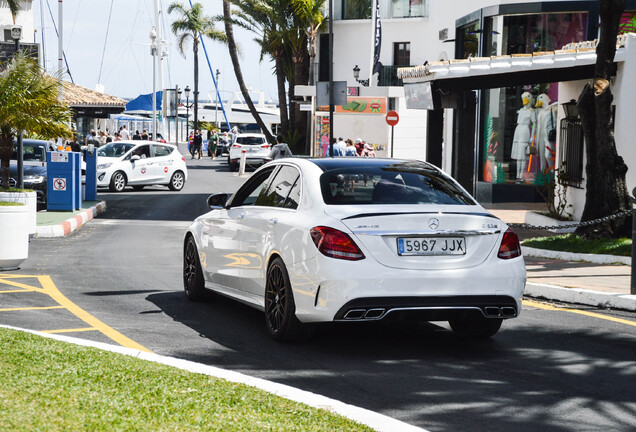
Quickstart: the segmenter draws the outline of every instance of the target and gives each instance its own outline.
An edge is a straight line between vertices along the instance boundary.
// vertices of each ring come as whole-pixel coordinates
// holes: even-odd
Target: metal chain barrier
[[[612,220],[632,214],[633,210],[630,209],[608,216],[603,217],[588,221],[568,224],[548,226],[533,225],[522,223],[524,224],[507,224],[509,227],[519,229],[534,229],[541,230],[564,229],[575,228],[603,223]]]

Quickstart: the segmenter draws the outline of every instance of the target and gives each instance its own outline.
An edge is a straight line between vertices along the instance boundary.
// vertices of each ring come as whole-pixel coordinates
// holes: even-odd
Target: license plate
[[[464,255],[466,252],[466,242],[464,237],[411,237],[407,238],[397,238],[398,255],[405,256],[430,255]]]

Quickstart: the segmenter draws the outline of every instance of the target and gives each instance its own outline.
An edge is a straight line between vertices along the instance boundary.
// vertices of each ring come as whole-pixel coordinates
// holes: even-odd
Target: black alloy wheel
[[[189,300],[197,301],[205,299],[207,295],[201,266],[195,241],[193,237],[189,236],[184,247],[183,266],[183,283],[186,296]]]
[[[266,282],[265,295],[265,318],[267,331],[274,340],[285,342],[292,342],[307,339],[310,335],[310,327],[300,322],[295,314],[295,304],[292,290],[288,274],[285,266],[281,258],[276,257],[271,263],[268,269]]]

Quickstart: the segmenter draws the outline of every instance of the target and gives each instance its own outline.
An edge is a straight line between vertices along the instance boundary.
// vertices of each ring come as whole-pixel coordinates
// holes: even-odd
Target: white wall
[[[22,26],[22,37],[21,42],[32,43],[35,41],[35,35],[34,20],[31,0],[21,0],[21,9],[16,18],[16,25]],[[14,24],[6,0],[0,0],[0,29],[3,38],[4,34],[4,28],[9,27]]]

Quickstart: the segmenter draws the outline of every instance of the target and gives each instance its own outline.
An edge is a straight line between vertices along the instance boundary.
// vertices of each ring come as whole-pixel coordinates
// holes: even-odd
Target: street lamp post
[[[369,79],[365,80],[361,80],[359,79],[360,73],[360,69],[357,64],[356,64],[353,70],[354,79],[363,86],[369,86]]]
[[[153,66],[152,78],[153,86],[152,111],[153,121],[152,140],[155,141],[156,139],[157,122],[156,107],[156,67],[157,45],[157,35],[156,28],[153,26],[149,36],[151,40],[151,51]]]
[[[191,89],[187,85],[184,91],[186,99],[186,140],[189,146],[189,98]]]
[[[17,176],[16,187],[20,189],[24,188],[23,178],[24,174],[23,167],[23,134],[22,130],[17,132]],[[13,26],[10,31],[11,36],[15,43],[15,54],[16,58],[19,54],[20,48],[20,40],[22,36],[22,26]]]
[[[176,144],[178,147],[179,135],[179,106],[181,99],[182,90],[177,86],[176,87],[177,100],[176,103],[176,113],[175,117],[176,123],[175,127],[176,131]]]
[[[218,129],[219,128],[218,117],[218,101],[219,91],[218,93],[219,80],[220,70],[216,68],[216,82],[217,90],[215,98],[215,125]]]

